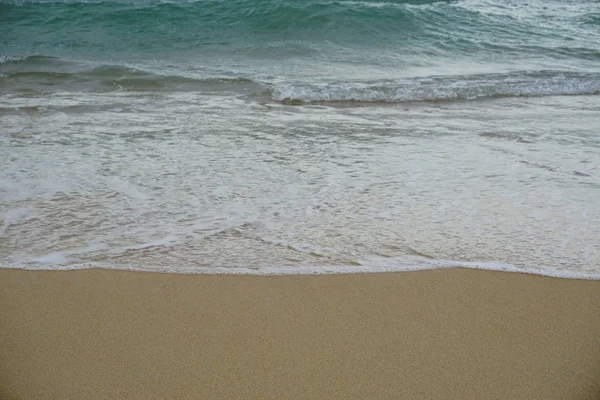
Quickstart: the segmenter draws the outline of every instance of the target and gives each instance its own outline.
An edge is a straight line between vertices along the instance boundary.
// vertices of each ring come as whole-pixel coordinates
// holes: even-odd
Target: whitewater
[[[492,269],[573,278],[600,279],[600,3],[585,0],[563,1],[464,0],[452,1],[290,1],[17,0],[0,2],[0,266],[11,268],[44,269],[111,268],[186,273],[267,274],[317,274],[398,271],[453,267]]]

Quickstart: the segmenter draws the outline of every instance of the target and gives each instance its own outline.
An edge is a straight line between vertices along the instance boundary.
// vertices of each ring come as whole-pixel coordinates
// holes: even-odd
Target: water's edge
[[[600,274],[585,274],[587,273],[553,271],[536,268],[519,268],[509,264],[464,262],[445,260],[432,260],[429,265],[401,266],[385,265],[363,266],[331,266],[323,268],[315,267],[274,267],[252,268],[228,267],[211,267],[198,269],[188,268],[158,267],[134,267],[114,266],[97,263],[88,263],[54,266],[50,267],[46,265],[37,264],[21,265],[0,265],[0,269],[6,269],[32,271],[65,271],[91,269],[99,269],[123,271],[160,273],[184,275],[223,275],[240,276],[244,275],[255,276],[292,276],[297,275],[301,276],[316,275],[344,275],[403,272],[414,272],[441,269],[451,269],[458,268],[500,272],[517,273],[562,279],[585,280],[600,280]]]

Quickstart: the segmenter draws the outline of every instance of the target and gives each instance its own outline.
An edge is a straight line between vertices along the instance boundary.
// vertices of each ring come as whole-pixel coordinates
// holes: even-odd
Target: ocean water
[[[394,0],[370,1],[290,0],[54,0],[0,0],[0,266],[13,268],[58,269],[101,267],[189,273],[296,274],[410,270],[459,266],[576,278],[600,279],[600,2],[592,0]]]

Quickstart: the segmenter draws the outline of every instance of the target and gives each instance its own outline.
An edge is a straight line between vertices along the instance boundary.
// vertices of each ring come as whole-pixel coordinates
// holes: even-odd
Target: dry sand
[[[600,399],[600,281],[577,281],[519,274],[460,269],[378,274],[274,277],[178,275],[101,270],[68,271],[64,272],[4,270],[0,270],[0,399],[10,399],[384,399]]]

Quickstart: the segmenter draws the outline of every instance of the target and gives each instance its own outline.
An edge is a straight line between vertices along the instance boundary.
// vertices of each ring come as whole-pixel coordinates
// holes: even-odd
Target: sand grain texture
[[[418,399],[600,399],[600,281],[567,280],[511,273],[457,269],[381,274],[276,277],[179,275],[108,270],[52,271],[24,271],[0,269],[0,399]]]

